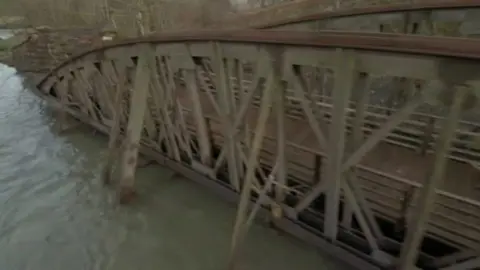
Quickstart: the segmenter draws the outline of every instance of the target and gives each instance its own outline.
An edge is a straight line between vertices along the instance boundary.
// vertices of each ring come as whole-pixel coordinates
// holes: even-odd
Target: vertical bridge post
[[[338,225],[339,202],[342,183],[344,181],[341,169],[345,145],[346,113],[348,106],[349,99],[353,85],[355,70],[355,59],[354,54],[350,51],[336,50],[337,58],[335,73],[335,84],[333,92],[332,122],[330,126],[330,142],[327,147],[328,153],[325,181],[328,181],[328,189],[326,193],[326,204],[324,227],[325,235],[333,241],[336,240]]]
[[[407,270],[412,269],[415,264],[419,249],[427,224],[431,212],[434,205],[436,194],[436,189],[443,180],[447,163],[449,149],[455,134],[456,126],[460,116],[463,102],[467,92],[467,87],[456,87],[457,92],[450,108],[450,112],[445,121],[444,127],[438,139],[437,147],[435,152],[435,156],[430,175],[424,184],[419,197],[419,201],[414,210],[412,221],[408,226],[407,231],[407,235],[403,245],[397,270]]]
[[[278,69],[272,66],[276,64],[271,62],[269,58],[270,65],[262,68],[268,68],[270,71],[265,84],[263,93],[257,122],[256,123],[255,132],[251,146],[249,156],[247,160],[245,177],[243,183],[233,231],[232,238],[230,257],[228,268],[230,270],[234,269],[239,250],[243,242],[244,237],[248,227],[248,223],[247,213],[251,199],[251,192],[254,186],[255,173],[258,165],[258,160],[266,131],[268,119],[270,115],[274,98],[274,91],[278,83],[279,76]],[[277,60],[283,55],[275,55]],[[265,71],[257,70],[257,72],[263,72]],[[257,200],[261,200],[260,196]]]
[[[120,180],[119,195],[120,203],[127,203],[133,198],[135,194],[133,186],[134,184],[135,171],[138,158],[138,153],[141,136],[143,128],[144,118],[147,107],[147,101],[150,83],[151,73],[149,64],[153,55],[150,47],[148,45],[140,47],[141,51],[137,64],[133,92],[131,95],[129,115],[124,146],[124,151],[122,159]]]

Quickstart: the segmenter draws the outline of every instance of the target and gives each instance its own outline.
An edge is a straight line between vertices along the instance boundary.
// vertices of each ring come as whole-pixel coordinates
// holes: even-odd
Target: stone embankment
[[[21,45],[16,47],[12,52],[12,59],[17,69],[21,71],[30,72],[46,72],[55,66],[69,58],[74,52],[90,47],[101,40],[101,36],[100,31],[93,29],[35,29],[37,30],[30,34],[27,41]]]
[[[36,77],[40,77],[62,62],[69,58],[74,53],[99,44],[102,39],[103,32],[97,29],[60,29],[38,28],[36,29],[30,29],[20,33],[9,39],[4,41],[3,59],[1,56],[0,61],[8,65],[15,67],[19,72]]]

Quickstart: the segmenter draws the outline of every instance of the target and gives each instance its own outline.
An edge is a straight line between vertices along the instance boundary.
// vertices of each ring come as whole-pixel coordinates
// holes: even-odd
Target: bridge
[[[70,116],[109,136],[109,156],[106,162],[105,179],[107,184],[117,184],[120,203],[128,203],[135,195],[135,170],[140,154],[209,187],[227,200],[238,203],[238,213],[232,237],[231,264],[232,270],[249,227],[257,215],[268,217],[275,228],[288,232],[361,269],[480,269],[480,191],[478,187],[480,152],[478,148],[479,124],[480,41],[475,38],[480,1],[445,1],[410,5],[381,6],[325,13],[252,27],[258,29],[216,30],[172,33],[105,43],[72,56],[50,70],[38,84],[36,93],[57,110],[61,119]],[[119,176],[111,173],[116,163],[120,166]]]

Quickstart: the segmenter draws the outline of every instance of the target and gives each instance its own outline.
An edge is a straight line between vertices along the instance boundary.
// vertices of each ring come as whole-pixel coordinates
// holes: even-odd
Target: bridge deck
[[[390,143],[383,141],[362,159],[361,165],[383,172],[395,178],[403,179],[407,184],[411,180],[419,183],[423,183],[428,173],[428,169],[432,162],[433,155],[430,153],[423,155],[417,151]],[[464,197],[475,199],[479,198],[480,192],[474,189],[480,184],[479,180],[480,172],[470,164],[454,160],[448,160],[446,179],[440,189]],[[301,119],[297,117],[287,117],[285,125],[287,127],[286,134],[286,138],[288,142],[296,144],[309,151],[302,151],[302,156],[295,155],[294,153],[290,156],[292,161],[295,160],[299,163],[304,164],[313,164],[313,153],[319,154],[325,157],[325,154],[319,147],[312,130],[305,118]],[[221,134],[220,118],[206,95],[202,94],[200,98],[204,112],[206,118],[212,119],[217,123],[211,126],[217,134]],[[251,128],[255,127],[259,112],[257,108],[251,108],[247,114],[248,123]],[[270,140],[275,141],[276,137],[276,126],[275,121],[269,121],[266,136]],[[180,97],[185,108],[191,108],[191,99],[188,97]]]
[[[383,141],[363,157],[359,165],[361,169],[357,176],[375,213],[388,219],[402,217],[402,203],[410,189],[416,190],[428,177],[429,169],[433,163],[433,156],[430,152],[424,155],[414,150],[384,141]],[[438,205],[431,221],[430,231],[442,235],[442,237],[469,247],[476,247],[480,239],[480,203],[477,202],[480,191],[477,189],[479,173],[477,169],[466,163],[450,159],[447,164],[445,180],[440,190],[459,197],[445,196],[438,196]],[[290,116],[285,119],[286,133],[286,141],[292,145],[287,148],[287,173],[308,186],[315,184],[318,180],[314,180],[315,170],[315,155],[326,156],[325,152],[318,148],[318,143],[308,122],[303,118]],[[199,96],[205,118],[209,119],[215,145],[221,148],[224,143],[221,119],[206,94],[202,92]],[[263,150],[260,154],[260,165],[270,168],[275,164],[277,131],[276,121],[271,117],[267,125]],[[259,117],[259,108],[251,107],[248,111],[246,117],[248,126],[253,130]],[[178,95],[179,100],[185,108],[192,108],[192,101],[188,96]],[[194,129],[195,125],[192,116],[187,114],[186,122],[191,128],[191,135],[195,136]],[[414,206],[418,197],[418,191],[408,204]],[[407,218],[411,212],[407,211]],[[465,238],[466,233],[469,237]]]

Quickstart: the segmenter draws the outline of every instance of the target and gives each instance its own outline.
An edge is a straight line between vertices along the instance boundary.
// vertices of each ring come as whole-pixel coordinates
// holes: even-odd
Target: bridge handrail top
[[[50,71],[37,85],[42,85],[46,79],[70,63],[88,54],[118,47],[131,46],[139,44],[173,43],[184,42],[220,42],[247,43],[285,46],[312,47],[336,48],[416,55],[435,56],[440,57],[473,60],[480,60],[480,40],[463,38],[412,35],[385,33],[374,33],[338,31],[320,31],[315,33],[294,31],[252,30],[237,30],[233,31],[223,30],[202,30],[198,31],[189,31],[165,33],[160,35],[126,39],[107,43],[83,51],[74,55]]]
[[[379,5],[363,7],[345,8],[329,11],[324,11],[300,17],[283,19],[277,21],[254,26],[254,28],[262,29],[281,26],[291,24],[312,21],[335,19],[352,17],[366,15],[377,15],[400,12],[410,12],[432,10],[464,9],[467,8],[480,8],[480,1],[476,0],[448,0],[444,1],[440,0],[432,1],[408,4],[409,3],[400,3]]]

